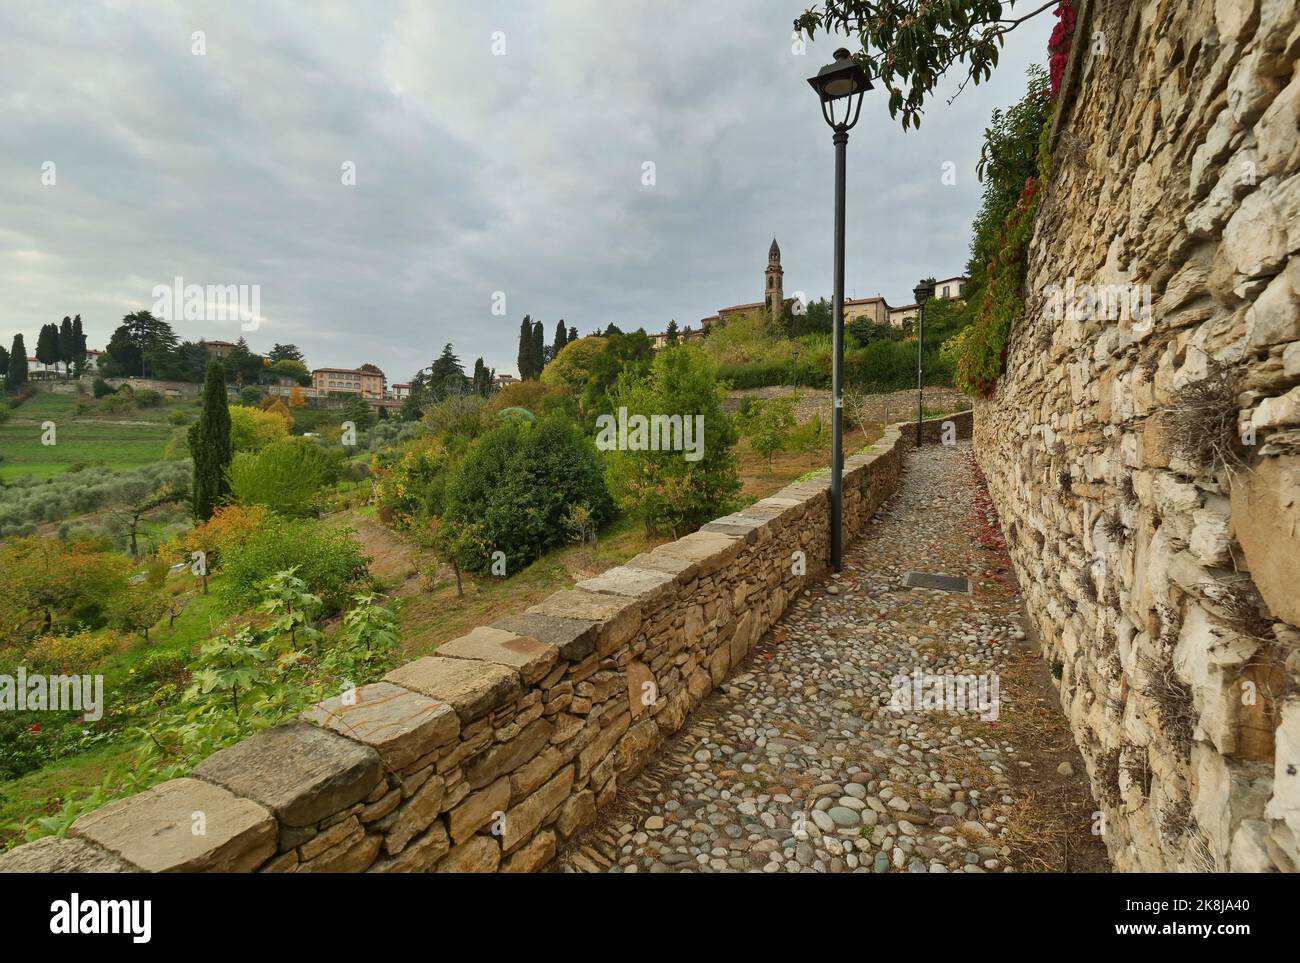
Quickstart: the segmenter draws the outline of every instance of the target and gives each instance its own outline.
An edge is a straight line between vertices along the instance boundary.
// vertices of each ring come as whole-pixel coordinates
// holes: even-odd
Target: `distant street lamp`
[[[824,118],[832,130],[835,149],[835,212],[833,318],[833,387],[830,545],[830,563],[834,572],[842,569],[842,487],[843,341],[844,328],[843,313],[845,251],[845,173],[848,132],[858,121],[864,93],[873,87],[864,69],[852,60],[848,49],[841,48],[834,51],[834,62],[825,66],[808,82],[818,94]],[[844,114],[838,121],[835,116],[836,101],[844,100]]]
[[[918,333],[917,378],[917,409],[916,448],[922,447],[923,391],[923,330],[925,303],[933,295],[935,286],[933,281],[923,280],[913,290],[915,300],[918,306]]]

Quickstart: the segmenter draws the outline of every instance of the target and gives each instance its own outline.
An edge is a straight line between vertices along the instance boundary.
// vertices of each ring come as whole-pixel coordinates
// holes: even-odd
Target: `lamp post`
[[[923,280],[912,290],[918,306],[918,344],[917,367],[917,409],[916,448],[922,447],[923,393],[923,330],[925,303],[932,296],[934,289],[934,281]]]
[[[845,211],[845,175],[848,132],[858,121],[864,93],[872,87],[865,70],[852,60],[848,49],[840,48],[834,52],[832,63],[825,66],[808,82],[818,94],[825,122],[832,128],[835,151],[833,338],[833,385],[830,546],[830,566],[837,573],[842,567],[842,504],[843,326]],[[844,102],[844,116],[836,119],[836,107],[839,100]]]

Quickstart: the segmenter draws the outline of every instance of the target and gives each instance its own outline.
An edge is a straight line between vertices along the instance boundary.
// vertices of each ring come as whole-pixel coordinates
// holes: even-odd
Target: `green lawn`
[[[113,469],[130,469],[165,459],[173,438],[184,429],[173,426],[168,421],[171,412],[179,408],[192,416],[197,410],[196,404],[189,402],[135,410],[117,415],[75,415],[78,397],[41,392],[13,411],[10,419],[0,426],[0,480],[23,476],[46,477],[66,471],[69,466],[80,462]],[[55,423],[54,445],[42,445],[43,422]]]

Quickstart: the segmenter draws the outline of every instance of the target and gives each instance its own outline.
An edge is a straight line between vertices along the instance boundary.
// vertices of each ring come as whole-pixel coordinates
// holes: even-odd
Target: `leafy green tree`
[[[576,326],[569,326],[568,333],[566,340],[566,345],[571,342],[578,340],[578,334]]]
[[[312,383],[311,375],[305,364],[300,360],[288,358],[274,360],[269,369],[269,373],[276,376],[291,378],[300,386],[308,386]]]
[[[224,367],[219,360],[209,362],[204,388],[202,409],[199,418],[189,430],[188,441],[194,467],[193,494],[193,512],[197,521],[206,521],[230,492],[226,473],[232,459],[231,424],[226,387]]]
[[[0,387],[3,387],[7,380],[10,361],[10,352],[2,345],[0,345]]]
[[[704,419],[699,460],[687,460],[685,451],[616,449],[607,454],[607,474],[610,490],[621,508],[641,515],[648,532],[667,530],[675,536],[728,511],[741,488],[734,451],[739,432],[722,407],[725,390],[718,382],[716,365],[699,345],[683,345],[656,353],[648,375],[621,379],[611,400],[612,408],[626,407],[628,414],[679,416],[684,420],[698,415]]]
[[[958,93],[970,82],[981,83],[991,77],[1007,34],[1028,20],[1058,6],[1058,0],[1021,2],[1019,9],[1031,8],[1021,17],[1011,16],[1017,0],[961,0],[955,3],[932,0],[824,0],[795,19],[795,28],[813,38],[818,30],[857,38],[862,50],[855,58],[875,84],[887,91],[890,118],[900,118],[903,129],[919,127],[924,105],[954,66],[966,75],[959,80]]]
[[[644,332],[622,333],[611,325],[606,331],[603,350],[591,359],[587,376],[581,392],[581,409],[588,426],[594,425],[596,417],[613,411],[615,407],[611,400],[611,394],[621,378],[633,379],[642,376],[649,371],[654,352],[650,340]]]
[[[20,332],[14,336],[7,369],[6,386],[9,391],[15,392],[28,382],[28,364],[26,350],[23,336]]]
[[[183,488],[174,488],[168,484],[133,499],[110,511],[120,524],[127,537],[129,554],[133,558],[139,558],[138,538],[141,521],[150,512],[162,506],[186,501],[190,496],[189,492]]]
[[[788,397],[765,399],[758,399],[752,403],[741,425],[741,429],[751,448],[768,462],[769,473],[772,468],[772,459],[775,452],[788,450],[791,444],[792,434],[797,424],[794,414],[794,399]]]
[[[794,328],[793,335],[798,336],[808,334],[833,334],[833,304],[824,297],[808,304],[803,315],[794,317]]]

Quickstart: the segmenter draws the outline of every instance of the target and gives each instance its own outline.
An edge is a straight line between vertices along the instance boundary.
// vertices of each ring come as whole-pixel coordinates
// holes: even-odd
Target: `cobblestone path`
[[[803,594],[739,669],[700,706],[664,751],[624,788],[608,814],[573,841],[556,862],[562,871],[995,872],[1018,868],[1010,838],[1023,799],[1012,786],[1016,766],[1032,767],[1007,740],[1013,734],[976,714],[890,709],[891,682],[897,675],[998,673],[1013,646],[1025,654],[1017,593],[995,525],[987,516],[969,442],[912,453],[903,483],[847,553],[844,570]],[[902,587],[908,570],[969,577],[971,595]],[[1022,695],[1003,677],[1000,696],[1002,713]]]

